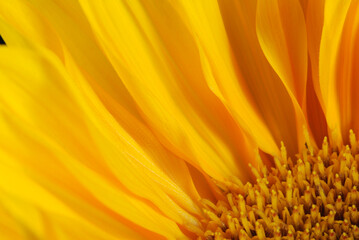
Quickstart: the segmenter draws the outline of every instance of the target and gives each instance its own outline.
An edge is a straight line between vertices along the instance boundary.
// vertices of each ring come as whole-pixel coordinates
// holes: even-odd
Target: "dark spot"
[[[4,40],[0,34],[0,45],[6,45],[5,41]]]

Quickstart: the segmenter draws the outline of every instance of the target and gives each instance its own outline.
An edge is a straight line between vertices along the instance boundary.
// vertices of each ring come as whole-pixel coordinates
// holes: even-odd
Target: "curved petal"
[[[297,0],[282,1],[274,0],[269,1],[258,1],[257,5],[256,22],[257,35],[262,49],[269,62],[290,92],[295,98],[301,106],[304,100],[307,74],[307,38],[305,20],[301,5]]]
[[[323,110],[319,100],[320,99],[317,94],[314,84],[314,74],[311,67],[315,64],[310,64],[308,68],[308,74],[306,94],[306,101],[303,110],[306,114],[307,123],[310,131],[314,139],[317,146],[319,146],[322,144],[324,137],[326,137],[328,133],[328,129],[327,124]]]
[[[0,229],[2,229],[1,233],[0,234],[1,238],[5,240],[23,240],[24,238],[24,234],[22,226],[17,221],[1,202],[0,203]]]
[[[303,126],[308,129],[302,108],[305,108],[307,77],[307,39],[306,26],[303,8],[307,5],[296,0],[284,1],[273,0],[273,1],[257,1],[256,24],[257,36],[262,49],[266,57],[273,68],[276,72],[286,88],[292,100],[295,109],[297,120],[298,143],[300,152],[304,146],[305,137],[301,129]],[[311,142],[315,145],[315,141]]]
[[[137,115],[137,111],[133,104],[129,103],[127,90],[110,86],[104,86],[100,84],[103,82],[118,85],[117,76],[109,65],[91,37],[92,33],[90,32],[85,18],[81,13],[80,7],[72,2],[65,2],[57,3],[49,1],[44,2],[33,0],[31,5],[16,1],[19,7],[18,9],[14,8],[10,5],[3,3],[7,9],[2,13],[9,22],[19,28],[19,29],[30,43],[32,38],[39,39],[35,44],[47,47],[58,55],[69,69],[72,65],[73,58],[79,66],[82,72],[73,71],[76,76],[84,74],[91,85],[111,113],[122,127],[126,128],[139,143],[144,145],[148,154],[152,153],[154,149],[161,149],[160,153],[161,157],[168,159],[175,158],[160,146],[152,134],[142,123]],[[195,199],[199,198],[198,194],[193,187],[186,165],[177,159],[176,161],[166,161],[171,166],[165,166],[162,162],[157,164],[162,165],[162,169],[168,171],[167,173],[177,180],[175,182],[185,189]],[[70,53],[64,47],[60,51],[56,51],[47,44],[46,38],[41,31],[31,31],[26,28],[22,28],[22,24],[23,18],[17,19],[7,12],[25,11],[21,14],[28,13],[30,21],[36,25],[40,25],[39,29],[47,29],[49,35],[53,34],[56,38],[57,33],[61,39],[57,39],[61,45],[68,47],[71,51],[71,56],[64,56]],[[47,9],[45,17],[38,13],[40,6]],[[106,76],[98,77],[103,73],[115,75],[117,77],[110,77]],[[92,46],[89,54],[84,48],[87,46]],[[14,36],[13,32],[6,31],[6,36]],[[99,61],[103,64],[97,67]],[[24,38],[20,35],[15,38]],[[86,65],[89,60],[90,64]]]
[[[304,108],[307,118],[308,125],[318,145],[322,143],[324,137],[328,135],[328,128],[324,112],[324,105],[319,82],[319,58],[320,46],[324,16],[324,0],[320,0],[316,1],[307,1],[305,10],[306,18],[306,26],[307,30],[309,62],[308,67],[308,75],[306,97],[306,107]]]
[[[187,99],[190,105],[209,129],[215,133],[232,153],[235,162],[240,171],[240,175],[244,181],[245,177],[242,169],[246,169],[246,163],[253,161],[253,151],[245,149],[246,138],[243,132],[238,127],[235,121],[224,105],[215,95],[208,86],[201,66],[201,57],[194,38],[173,7],[168,1],[162,1],[161,5],[154,1],[140,1],[148,15],[170,58],[173,63],[175,68],[179,70],[182,76],[181,81],[177,81],[178,87]],[[183,52],[181,49],[187,49]],[[249,149],[253,146],[249,146]]]
[[[79,4],[75,1],[51,1],[35,0],[29,1],[15,0],[11,2],[5,1],[0,2],[0,17],[6,25],[11,26],[11,28],[2,29],[3,37],[7,39],[8,46],[16,46],[27,47],[30,43],[32,48],[38,46],[47,48],[53,52],[63,61],[65,61],[63,47],[68,49],[72,57],[81,70],[83,74],[92,76],[90,83],[93,88],[96,92],[104,92],[115,101],[127,106],[127,110],[138,119],[141,119],[136,108],[136,105],[109,62],[98,45],[85,16],[82,11]]]
[[[73,63],[71,70],[78,77],[70,79],[58,60],[45,51],[39,55],[27,51],[3,48],[0,59],[1,85],[7,88],[1,87],[1,107],[10,124],[3,117],[2,132],[7,136],[6,141],[2,141],[2,148],[6,149],[16,155],[19,161],[31,168],[39,174],[45,174],[44,178],[54,178],[55,184],[62,181],[70,181],[62,184],[69,186],[72,179],[85,187],[83,191],[89,191],[101,203],[124,218],[147,229],[158,233],[164,236],[183,235],[174,222],[163,216],[136,195],[148,199],[160,209],[163,213],[181,224],[190,224],[195,225],[196,221],[187,211],[198,214],[199,212],[192,199],[176,184],[176,180],[181,183],[180,177],[187,179],[188,170],[183,162],[170,155],[157,143],[153,143],[155,138],[146,139],[147,145],[142,145],[137,141],[111,117],[88,85],[82,78]],[[45,164],[50,159],[54,159],[48,164],[54,164],[52,173],[48,172]],[[111,196],[99,191],[105,189],[118,195],[114,200]],[[23,148],[24,155],[20,152],[14,151],[14,146]],[[130,115],[124,111],[123,121],[130,121],[126,117]],[[132,128],[144,129],[139,125],[133,122]],[[96,182],[86,182],[90,176]],[[142,138],[147,134],[140,134]],[[63,178],[60,173],[66,174]],[[21,133],[21,138],[16,137]],[[129,190],[133,193],[128,195]]]
[[[329,135],[334,145],[340,146],[342,143],[341,129],[340,110],[337,88],[337,81],[341,81],[337,77],[337,72],[338,68],[337,63],[340,43],[344,24],[351,1],[339,1],[335,0],[333,1],[325,1],[324,10],[324,17],[322,35],[320,47],[319,62],[319,82],[323,105],[329,129]]]
[[[357,104],[358,99],[357,95],[358,85],[358,78],[357,71],[358,55],[359,13],[359,3],[356,1],[352,1],[347,12],[341,37],[336,64],[336,81],[335,85],[338,96],[340,119],[340,124],[343,140],[349,139],[349,131],[351,128],[355,132],[359,131],[358,126],[356,113],[357,111]]]
[[[72,210],[50,193],[44,189],[25,174],[21,166],[14,166],[14,159],[3,157],[7,154],[1,154],[1,169],[0,194],[1,192],[0,207],[5,216],[5,220],[2,216],[0,221],[7,220],[7,223],[12,223],[12,232],[10,233],[3,228],[0,235],[3,239],[7,234],[13,237],[9,239],[69,239],[78,234],[80,229],[83,235],[86,239],[117,239],[117,237],[111,233],[106,232],[106,230],[89,222],[88,219],[82,217]],[[117,225],[121,238],[126,239],[145,239],[143,236],[128,227],[118,222]]]
[[[296,140],[302,133],[302,124],[304,119],[299,106],[293,107],[294,103],[298,105],[295,98],[293,102],[285,87],[264,56],[257,38],[255,25],[256,13],[256,1],[243,2],[239,1],[219,1],[219,7],[216,2],[208,1],[200,2],[192,5],[186,2],[188,11],[201,12],[201,14],[189,14],[189,23],[193,30],[194,34],[200,33],[202,40],[198,44],[209,53],[203,54],[209,61],[203,61],[211,83],[215,83],[222,86],[218,91],[224,93],[221,98],[227,105],[232,101],[232,113],[236,118],[243,129],[250,135],[263,151],[276,155],[281,141],[285,142],[289,152],[294,153],[298,151],[298,144],[304,142]],[[244,107],[240,105],[243,101],[252,103],[250,107],[253,115],[245,111]],[[231,67],[221,66],[217,64],[223,59]],[[240,117],[247,121],[247,126],[240,122]],[[232,71],[232,78],[225,75]],[[276,146],[268,147],[271,142]],[[234,98],[243,97],[242,101]],[[229,100],[230,95],[236,97]]]
[[[358,14],[357,12],[358,8],[356,10],[355,20],[356,24],[355,25],[356,29],[351,33],[356,36],[351,37],[354,38],[352,44],[353,44],[352,49],[351,58],[352,56],[351,62],[352,66],[351,79],[352,79],[350,92],[351,94],[351,111],[352,115],[351,118],[351,122],[354,132],[359,132],[359,115],[357,109],[357,104],[354,104],[359,102],[359,97],[358,93],[359,89],[359,80],[358,78],[359,74],[358,67],[357,67],[359,63],[359,43],[358,45],[359,37],[359,32],[357,28]]]
[[[178,12],[186,23],[197,43],[197,45],[201,53],[202,67],[206,77],[209,87],[226,106],[229,110],[240,127],[265,151],[275,155],[279,152],[276,143],[257,109],[255,107],[255,100],[250,96],[249,91],[244,82],[245,80],[242,72],[235,65],[231,51],[231,47],[228,42],[219,7],[217,1],[211,0],[209,1],[171,1]]]
[[[308,50],[310,61],[312,74],[313,84],[316,93],[320,102],[321,106],[324,106],[323,99],[321,93],[319,81],[319,59],[320,47],[322,32],[324,17],[324,6],[325,0],[319,0],[317,1],[309,1],[306,10],[306,22],[307,30],[308,46]]]
[[[203,79],[202,73],[197,69],[200,63],[193,41],[177,14],[167,2],[138,1],[103,1],[95,2],[85,0],[81,2],[84,10],[105,51],[109,57],[125,85],[137,103],[145,119],[166,147],[216,179],[224,179],[236,174],[245,180],[249,178],[248,172],[244,170],[242,164],[248,162],[249,157],[243,157],[239,147],[234,145],[233,142],[241,144],[246,141],[237,128],[230,134],[229,126],[235,126],[233,121],[219,101],[215,98],[201,79]],[[188,54],[183,53],[181,48],[194,49]],[[167,26],[161,25],[161,21],[172,24],[172,29]],[[215,116],[217,110],[222,113],[222,116]],[[211,110],[203,107],[211,103]],[[172,38],[172,40],[165,40],[164,36]],[[178,43],[172,43],[176,38]],[[177,34],[173,29],[179,30]]]

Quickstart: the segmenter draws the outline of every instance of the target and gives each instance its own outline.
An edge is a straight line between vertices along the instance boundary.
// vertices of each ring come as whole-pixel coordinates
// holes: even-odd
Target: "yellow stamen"
[[[359,237],[359,229],[355,224],[353,227],[353,235],[355,239],[358,239]]]
[[[351,131],[350,129],[349,133],[349,137],[350,141],[351,149],[352,154],[356,154],[357,152],[357,142],[356,137],[352,129]]]
[[[308,130],[303,126],[304,136],[306,142],[305,146],[306,145],[311,156],[315,155],[314,154],[314,150],[312,145],[311,144],[311,143]]]
[[[258,222],[255,223],[256,227],[256,233],[258,237],[259,240],[263,240],[266,239],[266,236],[262,225]]]
[[[248,183],[239,185],[232,181],[218,184],[227,202],[219,201],[216,205],[207,200],[201,201],[205,218],[201,220],[204,229],[202,235],[199,234],[199,239],[299,239],[359,239],[359,212],[357,208],[359,204],[359,193],[357,189],[359,187],[358,158],[353,155],[359,152],[357,142],[354,134],[351,130],[349,138],[351,147],[347,146],[340,150],[330,148],[327,138],[323,140],[322,149],[316,152],[310,150],[311,146],[307,143],[307,149],[300,155],[295,163],[288,155],[285,146],[281,142],[281,156],[273,158],[276,168],[269,171],[259,171],[250,165],[252,171],[257,180],[255,184]]]
[[[282,162],[285,163],[286,163],[287,159],[287,152],[283,142],[281,142],[281,152]]]
[[[322,152],[324,160],[325,159],[327,159],[329,155],[329,147],[327,139],[327,137],[325,137],[323,141],[322,148]]]
[[[330,229],[329,232],[329,240],[333,240],[337,239],[336,236],[336,234],[333,229]]]

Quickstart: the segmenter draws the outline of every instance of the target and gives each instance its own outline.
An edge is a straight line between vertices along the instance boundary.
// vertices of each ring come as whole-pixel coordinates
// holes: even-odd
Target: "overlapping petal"
[[[324,16],[319,58],[319,84],[321,92],[323,105],[328,125],[330,137],[336,145],[340,145],[342,142],[341,123],[337,87],[337,81],[341,81],[337,77],[337,58],[339,51],[340,42],[345,20],[351,1],[326,1],[324,5]]]
[[[11,26],[1,30],[6,37],[8,46],[23,46],[25,40],[25,44],[33,44],[48,48],[56,54],[64,62],[63,49],[64,45],[71,54],[72,57],[81,70],[84,75],[92,77],[88,80],[95,91],[104,92],[115,101],[125,105],[132,115],[140,119],[134,102],[106,57],[98,45],[86,18],[82,12],[79,4],[75,1],[45,1],[39,0],[29,1],[15,0],[11,2],[6,1],[0,2],[0,17],[3,21],[4,26]]]
[[[349,129],[353,128],[354,131],[358,131],[358,122],[357,124],[358,117],[356,113],[356,103],[358,100],[356,89],[358,89],[358,77],[357,73],[358,53],[358,43],[359,9],[358,2],[352,0],[346,15],[339,46],[338,47],[338,53],[336,63],[336,76],[335,86],[338,97],[340,120],[340,130],[342,133],[344,139],[348,139]]]
[[[260,0],[246,1],[205,0],[192,1],[182,0],[147,1],[143,0],[103,1],[77,0],[14,0],[0,2],[0,32],[8,46],[0,48],[0,227],[0,239],[76,239],[84,236],[88,239],[186,239],[192,235],[188,231],[201,232],[199,219],[203,214],[198,201],[203,197],[214,200],[218,196],[211,178],[222,182],[237,178],[247,181],[253,178],[247,167],[248,162],[261,167],[258,151],[275,156],[280,154],[280,142],[284,141],[290,156],[309,146],[319,144],[327,133],[333,145],[340,146],[351,128],[359,132],[359,115],[356,110],[358,82],[358,51],[359,1]]]
[[[135,100],[147,122],[161,140],[164,145],[175,153],[216,179],[227,179],[231,176],[241,176],[244,180],[249,178],[248,172],[239,167],[243,162],[248,162],[253,155],[248,154],[240,147],[246,145],[246,141],[222,105],[212,94],[204,83],[200,67],[199,58],[192,39],[173,7],[166,2],[160,3],[149,1],[101,1],[97,2],[89,1],[81,1],[84,10],[105,51],[125,85]],[[165,22],[174,26],[165,28],[160,26],[161,22]],[[185,54],[181,49],[194,49],[189,54]],[[221,116],[215,112],[214,108],[221,112]],[[158,12],[169,12],[164,15]],[[178,44],[173,43],[176,37]],[[177,29],[177,33],[170,28]]]
[[[47,178],[54,188],[73,194],[84,194],[82,201],[95,202],[105,208],[149,230],[165,236],[181,236],[180,232],[176,225],[170,220],[165,215],[182,224],[189,223],[196,226],[196,221],[188,212],[199,214],[191,199],[184,191],[192,191],[189,174],[184,162],[172,156],[159,146],[153,147],[154,139],[146,139],[145,134],[141,134],[143,141],[148,141],[148,145],[140,146],[105,110],[79,75],[76,81],[70,78],[57,60],[47,54],[40,55],[23,50],[12,50],[3,48],[1,61],[2,117],[2,147],[29,170],[34,172],[34,177],[41,175],[43,184]],[[147,199],[158,206],[154,208],[140,197]],[[181,182],[184,182],[185,190],[180,189]],[[78,189],[71,191],[71,185]],[[91,218],[87,212],[80,212]],[[89,95],[83,95],[82,91]],[[160,209],[161,215],[156,208]]]
[[[274,1],[258,1],[257,6],[256,19],[257,35],[263,51],[271,65],[292,95],[294,95],[301,106],[304,100],[307,75],[307,38],[304,14],[301,6],[298,0],[282,1],[272,0]]]
[[[209,87],[226,106],[236,120],[238,125],[248,133],[263,150],[272,154],[276,154],[277,150],[276,143],[258,111],[255,107],[255,99],[249,93],[248,87],[244,83],[245,77],[242,71],[235,64],[226,33],[221,14],[217,1],[198,1],[194,2],[182,1],[173,1],[173,4],[188,26],[196,40],[198,48],[201,53],[202,64]],[[261,137],[257,136],[260,131]]]
[[[102,217],[103,223],[98,220],[97,224],[93,223],[91,217],[87,218],[83,218],[76,213],[73,209],[65,204],[54,195],[39,184],[32,178],[26,176],[24,167],[15,159],[1,151],[1,176],[0,187],[1,197],[0,201],[1,217],[1,231],[0,236],[4,239],[61,239],[78,238],[81,232],[88,239],[116,239],[116,234],[124,239],[145,239],[139,233],[115,220],[102,215],[100,211],[93,209],[84,202],[84,206],[87,211],[87,216]],[[106,230],[106,223],[118,228],[116,233]]]

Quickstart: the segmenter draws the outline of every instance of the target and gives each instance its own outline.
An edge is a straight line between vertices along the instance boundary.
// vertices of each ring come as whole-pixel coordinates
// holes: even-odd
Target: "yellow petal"
[[[164,1],[160,5],[153,1],[141,1],[142,5],[156,29],[156,32],[160,38],[162,43],[169,55],[170,59],[179,70],[182,76],[181,81],[177,81],[178,87],[189,101],[193,109],[204,122],[225,144],[232,153],[235,159],[237,167],[241,169],[245,168],[246,163],[253,161],[253,151],[243,150],[246,138],[224,105],[209,88],[202,70],[201,56],[198,52],[197,46],[195,40],[187,27],[171,4]],[[245,174],[241,171],[240,173],[243,178]],[[186,51],[181,50],[186,48]]]
[[[21,226],[19,226],[18,222],[13,217],[2,203],[0,203],[0,228],[1,230],[0,235],[1,239],[8,240],[19,240],[24,239],[24,235],[23,230]],[[2,195],[4,194],[3,192]]]
[[[111,195],[100,194],[95,196],[98,200],[123,217],[145,228],[165,236],[178,236],[182,234],[174,223],[152,209],[140,200],[136,200],[131,197],[125,197],[126,193],[120,187],[114,188],[115,174],[122,184],[135,194],[151,201],[166,215],[178,222],[184,224],[196,221],[182,207],[194,212],[199,212],[191,199],[173,180],[177,176],[171,176],[169,172],[180,171],[186,179],[186,170],[180,160],[173,158],[160,158],[171,156],[163,150],[151,149],[151,144],[144,146],[139,145],[127,132],[113,120],[84,80],[79,76],[74,79],[70,78],[59,63],[53,56],[46,52],[39,55],[26,51],[15,50],[4,48],[1,52],[2,56],[0,62],[2,76],[1,84],[7,88],[1,95],[2,105],[7,117],[11,119],[11,124],[2,123],[3,133],[8,135],[7,141],[2,143],[10,151],[14,146],[23,147],[28,153],[26,158],[20,154],[19,161],[32,161],[31,166],[39,173],[47,175],[45,162],[53,155],[55,167],[59,172],[52,173],[54,178],[60,178],[61,170],[57,164],[63,165],[71,173],[66,173],[81,182],[87,180],[76,175],[76,169],[84,177],[92,177],[98,180],[99,187],[93,183],[84,185],[86,190],[94,194],[106,188],[114,192],[118,191],[118,196],[113,199]],[[23,131],[23,138],[17,140],[14,130]],[[162,155],[157,155],[152,151],[162,151]],[[36,138],[26,144],[28,138]],[[18,119],[22,119],[23,129],[20,124]],[[152,157],[158,158],[153,162]],[[149,146],[150,151],[145,149]],[[72,161],[71,155],[75,157]]]
[[[156,158],[161,159],[161,158],[168,159],[167,162],[160,162],[156,164],[166,164],[171,166],[161,167],[170,175],[177,178],[177,183],[188,190],[193,199],[197,199],[198,195],[194,189],[187,168],[184,163],[177,159],[172,161],[169,159],[174,158],[160,146],[148,130],[137,119],[136,113],[137,111],[133,106],[133,104],[129,103],[127,90],[110,86],[100,86],[96,83],[107,82],[102,79],[108,80],[110,84],[118,84],[119,80],[112,79],[117,77],[113,70],[109,68],[109,64],[91,39],[91,34],[86,29],[86,21],[83,19],[79,22],[75,22],[69,17],[75,17],[71,14],[67,15],[64,13],[71,12],[77,5],[70,7],[69,2],[62,4],[63,9],[57,7],[54,3],[48,2],[42,6],[38,0],[31,3],[36,7],[45,7],[48,11],[47,19],[42,19],[36,14],[36,10],[26,4],[19,2],[18,3],[22,8],[26,8],[27,12],[33,13],[32,17],[36,19],[36,24],[40,24],[41,28],[48,28],[51,34],[53,29],[57,30],[60,34],[61,39],[71,51],[71,57],[63,57],[69,52],[64,49],[60,52],[54,52],[58,55],[61,55],[61,59],[66,62],[73,56],[82,69],[88,70],[88,72],[80,72],[89,77],[86,79],[95,84],[92,85],[107,106],[111,113],[117,116],[117,120],[130,132],[135,135],[136,140],[146,144],[146,148],[154,149],[158,149]],[[41,32],[28,32],[25,28],[21,30],[27,38],[35,37],[40,39],[44,37]],[[23,25],[17,24],[18,18],[13,18],[5,12],[4,14],[8,17],[8,21],[15,25]],[[50,27],[44,25],[45,20],[49,20],[54,24]],[[8,11],[20,11],[11,7],[11,5],[6,5]],[[103,73],[115,75],[115,77],[103,76]],[[86,46],[92,49],[90,52],[84,49]],[[196,211],[191,205],[191,212]],[[71,66],[71,63],[66,63],[67,66]],[[124,110],[120,105],[127,107]],[[174,191],[168,187],[168,191]],[[81,19],[81,15],[76,17]],[[147,154],[152,154],[150,150]],[[47,47],[54,51],[54,50],[44,44]],[[47,42],[43,40],[38,42]],[[66,19],[61,21],[58,19]],[[69,27],[65,27],[66,23]],[[129,115],[128,111],[132,112]]]
[[[233,61],[233,58],[226,34],[218,4],[216,1],[174,1],[173,4],[176,9],[181,15],[196,40],[199,49],[201,53],[203,68],[206,78],[211,89],[223,102],[229,110],[237,122],[240,127],[246,131],[264,151],[274,154],[278,154],[278,149],[275,142],[263,120],[254,107],[255,101],[250,95],[248,89],[243,82],[245,81],[242,74]]]
[[[215,92],[220,92],[219,98],[225,103],[241,127],[250,135],[263,151],[276,155],[281,141],[286,142],[289,152],[297,152],[298,144],[303,142],[297,140],[297,131],[299,139],[302,132],[302,126],[305,120],[296,100],[292,100],[285,87],[265,58],[258,42],[255,25],[256,13],[256,2],[219,1],[219,5],[214,1],[200,1],[193,3],[184,0],[182,5],[177,4],[178,11],[186,13],[183,18],[187,20],[189,27],[193,29],[193,34],[199,38],[198,43],[199,49],[202,53],[203,67],[210,85],[215,85]]]
[[[47,223],[43,218],[45,215],[49,217],[61,217],[69,222],[75,222],[83,226],[87,226],[87,231],[83,232],[86,237],[86,232],[91,232],[96,233],[100,236],[106,236],[107,239],[115,239],[111,232],[109,235],[104,229],[89,222],[87,218],[80,217],[77,213],[67,206],[59,199],[44,189],[31,178],[27,176],[25,168],[7,154],[0,150],[1,159],[0,180],[0,189],[1,195],[0,204],[6,213],[8,219],[15,225],[16,233],[26,239],[26,236],[38,239],[57,239],[51,237],[50,234],[57,236],[57,233],[49,233],[50,229],[48,228]],[[119,232],[124,239],[143,239],[143,237],[134,231],[118,222],[116,223]],[[73,231],[68,227],[69,235],[73,235]],[[76,230],[76,224],[72,226]],[[106,222],[106,217],[102,219]]]
[[[104,92],[117,102],[124,104],[133,116],[139,117],[135,104],[111,65],[97,44],[86,18],[77,2],[71,1],[60,1],[62,2],[35,0],[27,2],[20,0],[15,0],[11,2],[3,1],[0,4],[0,16],[7,25],[11,26],[11,29],[7,28],[2,31],[3,37],[6,38],[9,46],[15,46],[28,47],[29,42],[33,46],[45,47],[52,51],[63,61],[64,49],[64,45],[70,52],[72,57],[80,68],[83,74],[93,76],[89,80],[95,91]]]
[[[28,48],[30,48],[32,47],[31,43],[30,43],[17,32],[12,26],[7,23],[1,18],[0,19],[0,31],[3,39],[6,43],[6,46],[9,47],[20,46]]]
[[[98,128],[99,132],[92,132],[96,142],[108,162],[109,166],[129,189],[137,194],[141,194],[147,198],[158,199],[165,204],[167,199],[160,199],[169,197],[173,198],[183,207],[191,213],[199,214],[199,210],[192,200],[183,190],[186,189],[188,192],[192,192],[192,196],[198,199],[198,195],[195,195],[191,180],[189,179],[188,170],[184,162],[170,154],[158,143],[148,130],[124,111],[122,113],[121,125],[110,115],[97,99],[95,94],[91,90],[86,82],[82,80],[76,67],[70,70],[75,77],[75,81],[84,92],[84,96],[78,94],[77,96],[81,102],[84,109],[88,115],[88,119]],[[174,204],[174,208],[167,209],[166,214],[172,212],[177,215],[176,211],[182,211],[171,201],[167,201],[170,205]],[[184,212],[179,215],[187,216],[189,221],[193,221],[187,213]],[[117,161],[119,155],[124,157],[127,161]],[[155,197],[151,192],[146,192],[146,188],[156,191]],[[170,196],[159,196],[163,190]],[[161,208],[165,206],[157,202],[156,204]],[[179,188],[178,183],[185,188],[183,189]],[[159,184],[159,189],[154,188]],[[76,93],[76,88],[72,90]],[[125,165],[129,167],[123,169]],[[177,219],[178,223],[185,220],[181,221]],[[134,171],[130,173],[126,171]],[[137,179],[137,184],[134,180]]]
[[[199,66],[199,55],[187,55],[187,64],[185,54],[178,52],[187,47],[195,49],[188,33],[180,19],[169,4],[162,3],[158,6],[153,2],[140,3],[140,1],[122,1],[94,2],[85,0],[81,2],[95,32],[125,85],[137,103],[147,122],[155,132],[163,144],[181,157],[202,169],[211,176],[218,179],[229,178],[232,174],[248,179],[248,173],[239,167],[243,158],[239,147],[230,143],[233,138],[243,142],[243,137],[235,130],[237,136],[231,137],[228,129],[224,128],[229,137],[221,133],[219,126],[227,121],[233,126],[233,122],[221,103],[209,94],[212,94],[201,81],[201,72],[196,70],[196,66]],[[213,122],[207,121],[208,116],[214,116],[217,107],[225,113],[224,118],[213,117]],[[172,28],[179,30],[177,37],[175,31],[158,26],[160,21],[173,24]],[[165,14],[162,19],[155,19],[162,7],[175,15]],[[177,46],[169,40],[162,40],[160,36],[169,36],[173,39],[177,38],[179,42],[184,43]],[[205,110],[202,105],[210,102],[214,103],[213,110]],[[204,87],[197,96],[188,85],[192,85],[196,88]],[[195,62],[194,69],[190,69],[189,62]],[[156,31],[155,27],[161,29]],[[189,81],[192,77],[193,81]]]

